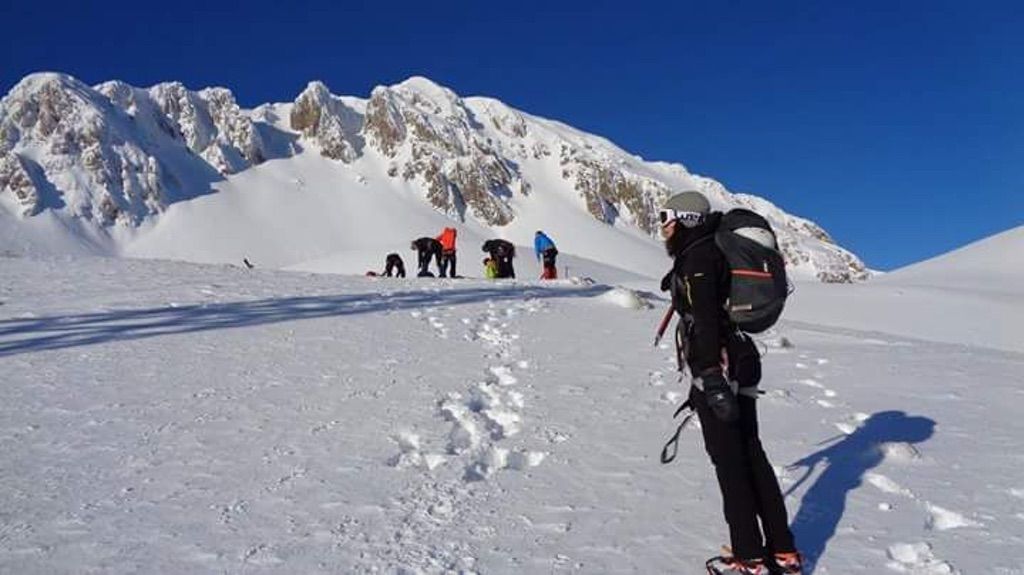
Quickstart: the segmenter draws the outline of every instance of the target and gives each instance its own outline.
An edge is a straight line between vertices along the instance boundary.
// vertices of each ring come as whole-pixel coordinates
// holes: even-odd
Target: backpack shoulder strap
[[[685,248],[678,254],[675,256],[677,259],[683,256],[689,252],[694,248],[710,240],[714,239],[714,233],[712,233],[698,239]]]

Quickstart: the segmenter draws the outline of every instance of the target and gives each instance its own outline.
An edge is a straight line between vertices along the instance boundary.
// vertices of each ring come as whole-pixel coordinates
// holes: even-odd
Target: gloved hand
[[[674,273],[674,269],[664,275],[660,283],[660,291],[664,292],[669,290],[671,287],[672,277]]]
[[[720,371],[714,371],[700,375],[707,402],[715,416],[724,422],[729,423],[735,422],[739,417],[739,407],[737,398],[730,385]]]

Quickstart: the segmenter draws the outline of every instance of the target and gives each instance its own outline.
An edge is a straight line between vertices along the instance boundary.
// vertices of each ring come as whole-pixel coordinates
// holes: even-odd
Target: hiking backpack
[[[445,227],[440,235],[436,238],[442,245],[442,250],[446,252],[454,251],[456,248],[456,239],[457,231],[455,228]]]
[[[755,212],[741,208],[736,208],[724,213],[714,237],[715,244],[724,255],[730,269],[731,285],[726,307],[730,320],[745,332],[754,333],[763,332],[775,324],[782,312],[786,299],[790,292],[783,258],[777,247],[777,239],[767,220]]]

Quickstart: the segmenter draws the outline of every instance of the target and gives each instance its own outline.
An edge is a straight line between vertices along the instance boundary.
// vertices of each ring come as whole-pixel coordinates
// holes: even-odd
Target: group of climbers
[[[410,249],[417,252],[417,277],[436,277],[429,269],[431,260],[435,262],[438,272],[437,277],[459,278],[456,272],[457,254],[456,244],[457,230],[452,227],[445,227],[437,237],[421,237],[411,242]],[[515,244],[503,239],[489,239],[482,244],[482,251],[488,254],[483,260],[484,277],[490,279],[516,278],[513,261],[516,255]],[[556,258],[558,251],[553,240],[542,231],[538,230],[535,235],[534,247],[537,260],[542,263],[541,279],[557,279]],[[386,277],[406,277],[404,262],[398,253],[389,253],[385,259],[385,269],[382,275]],[[376,276],[377,272],[368,272],[367,275]]]
[[[669,196],[659,214],[664,245],[674,265],[662,280],[661,289],[670,293],[672,305],[659,326],[656,345],[674,314],[679,316],[675,341],[680,372],[690,372],[691,387],[687,398],[676,414],[689,407],[699,420],[705,446],[718,481],[731,543],[722,555],[708,559],[704,566],[710,575],[802,575],[805,560],[796,547],[783,496],[775,472],[759,439],[756,403],[761,372],[761,355],[748,333],[760,333],[776,322],[789,291],[783,260],[777,249],[777,240],[766,219],[749,210],[737,209],[725,213],[713,211],[707,198],[698,191],[686,191]],[[434,257],[441,277],[456,277],[456,230],[447,226],[438,237],[414,240],[411,247],[419,253],[419,276],[434,277],[427,268]],[[489,255],[483,261],[485,278],[516,278],[513,262],[516,252],[514,244],[501,238],[484,241],[481,249]],[[557,279],[556,259],[558,251],[553,241],[542,231],[535,232],[534,253],[542,268],[541,279]],[[399,255],[388,254],[384,275],[406,275]],[[690,417],[686,418],[662,452],[662,463],[669,463],[676,455],[669,451]]]
[[[659,326],[656,345],[674,314],[678,316],[676,342],[679,371],[691,373],[689,395],[676,414],[689,407],[699,420],[705,446],[718,480],[731,545],[704,564],[709,575],[802,575],[805,560],[796,547],[779,481],[759,439],[756,403],[761,372],[761,355],[748,333],[760,333],[776,322],[789,291],[783,260],[777,249],[777,240],[766,219],[749,210],[737,209],[725,213],[712,211],[709,200],[698,191],[686,191],[669,196],[659,214],[664,245],[674,265],[662,280],[661,289],[670,293],[672,305]],[[412,242],[411,248],[418,252],[419,277],[434,277],[428,269],[431,258],[436,261],[440,277],[456,277],[456,230],[447,226],[437,238],[423,237]],[[515,245],[501,238],[484,241],[481,250],[489,254],[483,261],[485,278],[514,278]],[[538,229],[534,239],[535,256],[542,265],[541,279],[557,279],[556,259],[558,251],[551,238]],[[384,275],[406,277],[401,258],[394,253],[388,255]],[[662,453],[662,463],[669,463],[676,455],[669,451],[689,418],[685,419]]]
[[[428,270],[431,259],[435,260],[438,271],[438,277],[447,277],[454,278],[458,277],[456,271],[457,258],[456,253],[456,246],[457,230],[452,227],[445,227],[437,237],[422,237],[411,242],[410,248],[418,253],[418,277],[434,277],[434,274]]]

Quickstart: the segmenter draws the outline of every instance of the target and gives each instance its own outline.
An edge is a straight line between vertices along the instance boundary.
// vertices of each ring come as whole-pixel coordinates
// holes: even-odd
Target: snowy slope
[[[656,284],[607,266],[590,270],[599,283],[459,280],[394,280],[173,262],[82,257],[32,258],[0,257],[0,374],[0,572],[11,573],[619,573],[696,573],[726,538],[716,483],[696,430],[684,432],[676,464],[661,466],[657,454],[675,427],[670,415],[686,391],[674,372],[673,349],[649,346],[665,301],[614,284],[652,291]],[[982,289],[934,290],[934,302],[955,310],[965,292],[993,305],[984,315],[989,337],[966,330],[909,332],[932,303],[909,291],[924,278],[897,273],[857,286],[800,285],[778,330],[763,337],[766,394],[760,402],[762,437],[785,490],[799,546],[816,561],[813,574],[1019,573],[1024,549],[1024,480],[1020,472],[1024,424],[1017,416],[1024,351],[992,335],[1021,325],[1001,296]],[[967,249],[935,274],[982,265],[988,252]],[[991,262],[1005,261],[1019,250],[1014,233],[995,238]],[[951,313],[941,321],[969,327],[975,319]],[[879,305],[886,321],[864,322]],[[871,297],[839,296],[850,286]]]
[[[882,275],[862,284],[827,286],[834,289],[824,289],[812,283],[800,283],[786,316],[795,320],[897,334],[927,340],[983,346],[1024,353],[1024,341],[1018,328],[1024,321],[1024,262],[1018,255],[1024,251],[1024,227],[1018,227],[936,258]]]
[[[681,165],[645,161],[604,139],[551,120],[528,115],[491,98],[461,96],[420,76],[373,90],[368,99],[334,95],[321,82],[311,82],[295,101],[241,110],[227,88],[192,91],[173,81],[144,89],[113,81],[90,87],[65,74],[44,73],[27,76],[0,103],[0,237],[13,253],[87,253],[237,264],[244,257],[270,267],[356,274],[377,266],[387,252],[405,250],[410,240],[455,224],[463,235],[466,270],[479,271],[478,248],[483,238],[502,237],[521,245],[520,256],[529,256],[534,232],[542,228],[557,241],[561,253],[654,278],[662,273],[657,236],[657,208],[671,192],[687,189],[702,189],[716,207],[749,206],[771,219],[793,276],[848,283],[869,275],[863,263],[812,222],[786,213],[763,198],[730,192],[716,180],[693,174]]]
[[[897,270],[893,273],[877,277],[880,283],[907,284],[946,288],[952,290],[981,291],[1018,297],[1024,289],[1024,260],[1018,256],[1024,248],[1024,225],[1018,227],[979,241],[944,255]]]

